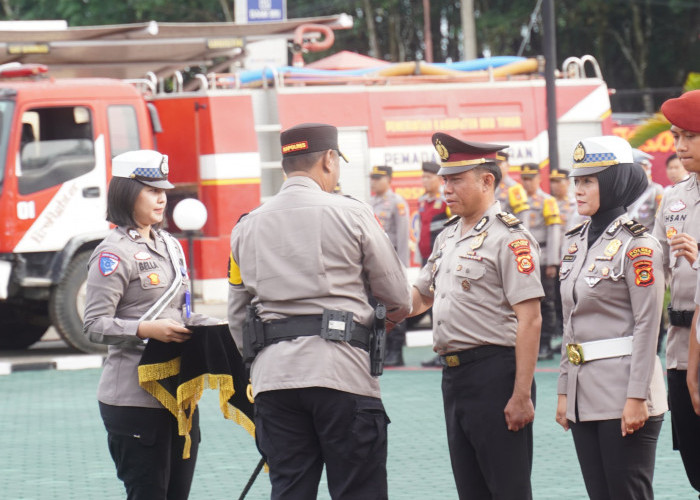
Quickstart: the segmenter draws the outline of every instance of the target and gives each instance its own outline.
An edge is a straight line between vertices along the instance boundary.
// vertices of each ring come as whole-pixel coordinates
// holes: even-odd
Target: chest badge
[[[488,233],[486,232],[482,232],[473,238],[472,242],[471,242],[470,246],[472,250],[475,250],[481,247],[484,241],[484,240]]]
[[[471,286],[469,280],[465,279],[461,282],[462,289],[466,291],[470,290]]]
[[[677,201],[673,203],[669,206],[669,210],[672,212],[679,212],[685,209],[686,208],[686,204],[681,200],[677,200]]]
[[[672,227],[667,228],[666,235],[669,240],[673,238],[678,232],[677,229],[671,226]]]
[[[595,270],[596,266],[596,265],[597,264],[593,263],[588,267],[588,271],[591,272]]]
[[[148,254],[150,253],[143,251],[141,251],[134,254],[134,259],[137,260],[147,260],[151,259],[151,254]]]
[[[159,275],[155,273],[152,273],[147,276],[151,285],[156,285],[160,284],[160,282]]]
[[[597,277],[585,277],[584,279],[591,288],[595,286],[600,280],[601,282],[601,278]]]
[[[568,248],[568,252],[569,254],[573,254],[577,252],[578,250],[578,248],[575,242],[573,242]]]
[[[618,239],[614,239],[608,244],[604,251],[605,256],[612,257],[617,254],[622,244],[621,240]]]
[[[608,277],[610,273],[610,268],[606,267],[604,267],[601,269],[601,273],[603,277]]]

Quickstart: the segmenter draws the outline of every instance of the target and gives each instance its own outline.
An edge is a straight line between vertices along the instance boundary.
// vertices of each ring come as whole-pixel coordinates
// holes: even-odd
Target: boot
[[[405,322],[402,322],[395,326],[393,330],[387,334],[386,347],[386,351],[384,363],[384,367],[393,367],[404,366],[403,354],[402,351],[405,340],[406,331]]]

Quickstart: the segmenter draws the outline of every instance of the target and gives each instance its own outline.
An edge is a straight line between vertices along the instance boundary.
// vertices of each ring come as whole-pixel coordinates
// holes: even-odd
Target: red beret
[[[694,90],[685,93],[678,98],[668,100],[662,105],[661,110],[665,117],[674,125],[684,130],[697,133],[700,133],[700,90]]]

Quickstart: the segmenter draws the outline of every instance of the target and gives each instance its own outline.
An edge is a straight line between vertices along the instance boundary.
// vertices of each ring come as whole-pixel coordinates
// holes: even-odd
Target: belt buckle
[[[445,361],[448,367],[455,367],[460,365],[459,355],[448,355],[446,356],[445,357]]]
[[[584,361],[582,346],[579,344],[567,344],[566,346],[567,352],[567,356],[570,363],[577,366],[583,363]]]

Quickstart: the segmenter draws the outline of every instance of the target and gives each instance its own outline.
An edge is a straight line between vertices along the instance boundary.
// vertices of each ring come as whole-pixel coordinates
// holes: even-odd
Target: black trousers
[[[695,414],[690,397],[686,381],[687,371],[683,370],[669,369],[667,373],[669,406],[671,413],[673,447],[680,452],[687,476],[692,487],[700,492],[700,417]]]
[[[255,421],[258,446],[267,459],[272,487],[271,499],[316,499],[322,470],[325,462],[329,491],[333,500],[384,500],[388,498],[386,465],[387,455],[387,426],[389,422],[381,400],[326,388],[314,387],[261,392],[255,398]]]
[[[546,266],[542,266],[541,271],[541,282],[545,295],[541,301],[541,314],[542,318],[541,337],[540,344],[550,346],[552,337],[560,334],[557,328],[556,299],[556,278],[548,278],[546,275]]]
[[[591,500],[645,500],[654,498],[652,485],[657,442],[664,416],[649,417],[649,419],[642,428],[630,435],[622,438],[621,429],[621,419],[583,422],[569,422],[588,495]]]
[[[189,459],[182,459],[185,438],[178,435],[178,425],[176,420],[167,409],[115,406],[99,403],[100,411],[108,436],[109,451],[116,466],[118,478],[125,484],[128,500],[186,500],[189,494],[194,472],[200,438],[198,409],[195,412],[190,435],[192,440]]]
[[[557,277],[554,278],[554,302],[556,321],[554,335],[557,336],[563,336],[563,310],[561,292],[561,283],[558,277],[560,267],[557,267]]]
[[[448,443],[453,472],[460,500],[473,499],[523,500],[532,498],[530,479],[533,453],[533,435],[532,424],[517,432],[508,431],[503,411],[512,394],[515,377],[515,352],[513,348],[504,347],[494,352],[491,345],[488,354],[456,367],[443,368],[442,388]],[[531,400],[535,401],[535,384],[533,380]]]

